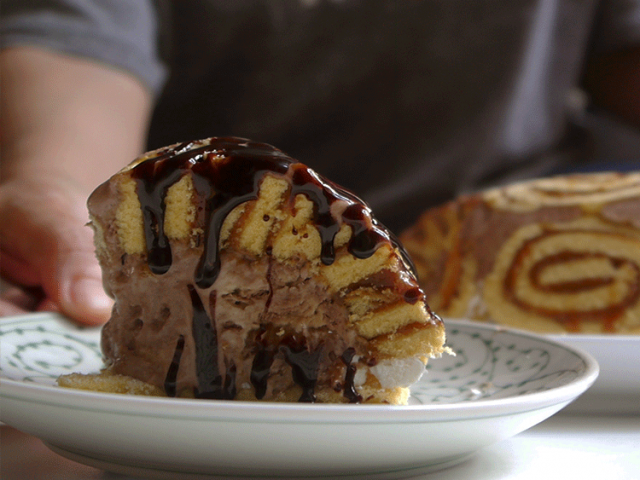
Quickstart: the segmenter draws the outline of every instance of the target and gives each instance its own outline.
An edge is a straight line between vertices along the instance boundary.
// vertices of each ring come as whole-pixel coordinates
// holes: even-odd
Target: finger
[[[24,314],[29,312],[29,310],[22,309],[21,307],[10,302],[0,299],[0,317],[16,315]]]
[[[44,311],[59,312],[60,310],[59,305],[51,300],[46,298],[36,306],[36,311]]]
[[[26,288],[10,287],[0,294],[0,316],[17,315],[35,311],[60,311],[59,306],[54,302],[46,297],[44,291],[40,288]]]
[[[36,306],[44,299],[44,292],[41,290],[37,291],[33,289],[24,289],[16,287],[8,287],[0,296],[0,315],[2,316],[19,314],[35,310]]]
[[[106,322],[110,316],[113,302],[106,294],[103,287],[100,268],[95,258],[93,251],[79,250],[66,250],[59,253],[57,261],[58,281],[55,285],[50,285],[45,280],[44,285],[52,291],[57,291],[61,310],[83,324],[98,325]],[[53,293],[54,298],[57,293]]]

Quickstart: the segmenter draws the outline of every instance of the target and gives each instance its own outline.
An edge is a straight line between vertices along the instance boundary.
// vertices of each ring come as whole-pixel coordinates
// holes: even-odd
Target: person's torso
[[[270,143],[364,197],[392,227],[401,228],[420,209],[444,200],[463,189],[478,186],[556,147],[562,141],[567,125],[567,97],[574,92],[587,46],[596,0],[331,0],[197,1],[173,2],[169,82],[155,114],[150,139],[152,147],[199,137],[234,135]]]

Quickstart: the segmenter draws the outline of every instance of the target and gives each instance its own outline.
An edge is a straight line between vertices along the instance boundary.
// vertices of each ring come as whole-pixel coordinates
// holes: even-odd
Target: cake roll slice
[[[419,379],[429,358],[441,356],[446,334],[441,320],[429,309],[406,251],[360,199],[272,146],[236,138],[213,138],[174,145],[145,154],[96,189],[87,202],[106,291],[115,299],[114,311],[101,336],[108,375],[142,381],[169,396],[223,399],[352,403],[369,402],[407,403],[410,385]]]
[[[425,212],[416,223],[400,237],[412,256],[431,306],[442,315],[491,321],[510,326],[543,332],[640,333],[640,173],[579,174],[532,180],[461,197],[449,203]]]

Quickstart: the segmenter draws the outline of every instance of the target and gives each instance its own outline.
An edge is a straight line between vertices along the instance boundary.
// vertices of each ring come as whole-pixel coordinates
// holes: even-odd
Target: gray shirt
[[[134,74],[152,89],[157,100],[149,138],[149,148],[201,137],[235,135],[271,143],[368,200],[383,223],[398,231],[412,222],[423,209],[467,191],[523,177],[551,174],[594,159],[593,139],[584,124],[586,100],[580,89],[581,72],[588,54],[596,50],[616,49],[640,42],[640,2],[636,0],[242,0],[183,0],[179,2],[154,2],[142,0],[3,0],[0,25],[2,46],[33,44],[91,58]]]

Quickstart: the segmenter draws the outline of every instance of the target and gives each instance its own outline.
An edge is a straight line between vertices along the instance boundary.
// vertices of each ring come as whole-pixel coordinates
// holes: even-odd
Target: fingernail
[[[73,309],[79,321],[92,324],[103,323],[108,320],[111,310],[113,302],[106,294],[101,281],[93,278],[81,278],[73,285],[71,294],[73,303]]]

